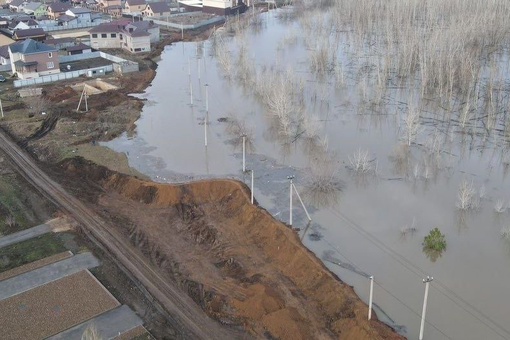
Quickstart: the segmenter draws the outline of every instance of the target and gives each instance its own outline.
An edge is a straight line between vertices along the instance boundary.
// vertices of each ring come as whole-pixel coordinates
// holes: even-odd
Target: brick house
[[[9,45],[9,53],[12,71],[14,73],[21,79],[25,79],[36,78],[45,75],[60,73],[58,52],[56,48],[31,39],[27,39],[21,43]]]

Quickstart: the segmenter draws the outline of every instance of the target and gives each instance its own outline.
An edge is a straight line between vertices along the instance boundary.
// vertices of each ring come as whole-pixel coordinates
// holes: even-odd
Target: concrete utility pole
[[[209,108],[208,103],[208,84],[205,84],[206,100],[206,113],[204,119],[204,137],[205,145],[207,148],[208,143],[207,132],[207,125]]]
[[[302,199],[301,198],[299,192],[298,192],[296,187],[293,183],[292,186],[293,187],[296,194],[304,210],[309,221],[311,221],[311,218]]]
[[[292,216],[293,208],[293,200],[292,196],[293,192],[293,179],[296,177],[293,175],[287,176],[287,179],[291,180],[290,181],[290,202],[289,221],[289,225],[292,226],[292,220],[293,214]]]
[[[2,105],[1,98],[0,101],[0,107],[1,117],[4,118],[3,106]]]
[[[433,280],[433,277],[427,276],[427,278],[422,280],[425,284],[425,290],[423,306],[422,312],[420,329],[419,340],[423,340],[424,327],[425,319],[427,304],[429,286],[430,282],[434,281]]]
[[[368,316],[368,320],[371,320],[372,309],[373,297],[373,287],[374,277],[372,276],[369,277],[370,281],[370,285],[369,298],[369,305]]]
[[[251,204],[253,204],[254,200],[254,172],[253,170],[249,170],[251,173]]]
[[[246,156],[245,158],[246,150],[246,134],[244,134],[240,137],[242,137],[242,167],[243,173],[246,172]]]

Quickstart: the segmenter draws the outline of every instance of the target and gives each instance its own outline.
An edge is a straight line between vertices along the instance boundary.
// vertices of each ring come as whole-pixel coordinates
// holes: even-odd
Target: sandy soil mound
[[[136,246],[185,291],[212,317],[225,324],[241,326],[258,338],[303,339],[399,339],[403,338],[378,320],[366,321],[367,307],[356,295],[351,287],[344,284],[330,272],[315,255],[303,247],[296,234],[261,208],[250,204],[249,189],[240,182],[229,180],[204,181],[181,185],[165,185],[144,181],[114,172],[79,159],[75,159],[60,165],[73,177],[80,178],[80,183],[99,183],[103,191],[94,198],[102,211],[119,211],[121,215],[119,228]]]

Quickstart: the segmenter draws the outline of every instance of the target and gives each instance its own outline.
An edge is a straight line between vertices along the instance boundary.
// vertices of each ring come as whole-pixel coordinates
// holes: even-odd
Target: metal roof
[[[28,39],[20,43],[9,45],[9,47],[12,53],[33,54],[40,53],[54,52],[58,50],[55,47],[44,44],[31,39]]]

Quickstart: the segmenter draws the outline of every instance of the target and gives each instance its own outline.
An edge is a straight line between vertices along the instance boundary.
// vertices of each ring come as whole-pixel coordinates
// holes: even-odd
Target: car
[[[0,75],[0,82],[5,82],[6,80],[6,78],[2,75]]]

